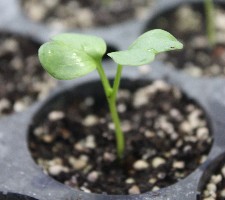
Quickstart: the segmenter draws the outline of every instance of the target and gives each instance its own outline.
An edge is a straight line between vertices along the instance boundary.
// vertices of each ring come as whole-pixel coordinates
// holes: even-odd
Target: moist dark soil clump
[[[208,182],[205,186],[203,191],[202,194],[201,200],[224,200],[225,198],[225,162],[223,161],[211,176],[208,181]]]
[[[215,46],[213,47],[210,46],[206,35],[206,26],[204,12],[203,8],[198,3],[197,6],[193,7],[187,5],[181,6],[177,8],[171,12],[167,12],[159,16],[149,24],[149,28],[161,28],[170,32],[180,40],[184,43],[184,49],[180,52],[170,52],[163,55],[163,59],[172,66],[189,74],[196,77],[207,76],[211,77],[220,76],[225,76],[225,30],[224,26],[225,16],[225,12],[224,8],[220,7],[216,7],[215,17],[214,17],[216,25],[216,37],[217,42]]]
[[[185,177],[198,167],[206,159],[212,143],[212,139],[204,112],[191,100],[181,93],[179,89],[171,86],[162,81],[155,81],[147,85],[141,82],[132,82],[128,85],[132,87],[130,90],[124,88],[119,91],[117,107],[121,116],[122,126],[126,139],[126,152],[122,161],[118,161],[116,155],[114,131],[114,127],[111,121],[106,101],[103,93],[94,96],[92,91],[88,96],[80,93],[73,98],[67,96],[70,102],[63,103],[59,100],[55,107],[53,102],[50,103],[52,107],[49,112],[39,116],[39,120],[35,119],[29,134],[29,145],[32,155],[35,160],[44,170],[44,171],[55,179],[67,185],[88,192],[114,194],[137,194],[149,191],[154,191],[172,184]],[[87,90],[94,85],[92,83],[84,86]],[[100,91],[101,86],[93,91]],[[82,88],[81,92],[86,89]]]
[[[149,8],[152,4],[153,0],[94,0],[55,0],[48,1],[44,0],[22,0],[22,5],[27,16],[31,19],[38,22],[43,22],[51,26],[59,28],[73,28],[77,27],[82,28],[86,28],[96,26],[103,26],[121,22],[127,20],[135,18],[141,18],[148,14]]]
[[[27,108],[30,104],[38,99],[42,99],[47,95],[49,90],[54,86],[56,82],[53,79],[48,77],[40,65],[38,59],[37,54],[39,46],[38,44],[29,39],[18,36],[5,33],[1,33],[0,36],[0,116],[8,114],[13,112],[17,112],[22,111]]]

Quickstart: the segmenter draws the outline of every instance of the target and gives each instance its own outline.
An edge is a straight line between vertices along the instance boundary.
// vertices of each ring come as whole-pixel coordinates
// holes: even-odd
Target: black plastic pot
[[[219,72],[216,74],[204,74],[204,72],[199,72],[200,74],[192,72],[186,72],[185,68],[183,63],[187,63],[192,66],[193,64],[197,70],[200,63],[197,63],[201,60],[194,57],[202,57],[216,49],[210,47],[206,45],[200,45],[194,48],[192,47],[194,43],[204,43],[204,37],[207,38],[206,27],[206,19],[204,5],[204,0],[189,0],[185,1],[179,0],[170,0],[172,1],[161,0],[158,5],[154,11],[150,13],[148,23],[147,21],[146,25],[143,30],[144,33],[148,30],[159,28],[165,29],[171,33],[177,38],[183,42],[184,48],[179,55],[169,52],[164,61],[172,65],[175,69],[181,73],[189,73],[193,76],[200,77],[202,76],[208,78],[216,78],[220,76],[224,76],[221,68],[221,73]],[[193,12],[196,16],[192,20],[184,18],[181,22],[172,22],[177,20],[178,16],[179,16],[183,13]],[[198,21],[197,25],[192,23],[193,29],[178,30],[180,26],[188,26],[186,24],[191,23],[188,21]],[[221,0],[216,0],[212,2],[217,6],[223,11],[225,7],[225,1]],[[224,46],[223,41],[222,41],[215,47]],[[200,36],[200,42],[197,42],[197,40],[192,40]],[[213,64],[217,64],[214,58]],[[204,68],[204,66],[201,62],[201,68]],[[188,50],[188,48],[193,48],[193,50]],[[209,56],[214,57],[211,53]],[[206,60],[211,58],[206,57]],[[178,10],[180,14],[178,14]]]
[[[155,28],[156,24],[155,23],[157,18],[162,17],[160,16],[165,16],[171,13],[177,8],[178,8],[183,5],[192,6],[197,8],[195,9],[201,11],[199,12],[204,12],[204,0],[185,0],[187,1],[179,0],[174,0],[168,1],[164,0],[160,0],[154,10],[152,10],[149,14],[148,20],[145,27],[143,31],[147,31],[145,30],[151,28]],[[225,2],[223,1],[225,0],[214,0],[214,2],[216,5],[220,5],[223,7]],[[204,13],[201,14],[205,15]],[[175,35],[177,34],[175,33],[174,33]]]
[[[123,2],[119,3],[115,2],[111,2],[97,1],[93,3],[86,1],[76,2],[64,1],[52,2],[52,4],[45,4],[45,2],[41,2],[37,5],[38,0],[31,3],[28,1],[20,0],[16,2],[18,7],[20,7],[24,16],[30,21],[37,24],[41,24],[43,26],[48,27],[55,30],[62,31],[78,30],[97,29],[101,28],[106,29],[111,26],[117,24],[123,24],[131,20],[144,18],[148,11],[148,7],[152,7],[154,5],[154,1],[149,1],[151,0],[140,2]],[[142,12],[138,15],[140,8]],[[89,8],[92,11],[89,14]],[[84,15],[82,10],[86,11]],[[143,16],[138,16],[141,14]]]
[[[14,194],[13,193],[5,194],[0,193],[0,199],[3,200],[36,200],[36,199],[26,196],[22,195]]]
[[[0,121],[0,139],[1,144],[0,149],[1,153],[0,174],[1,179],[0,186],[0,190],[6,193],[11,192],[30,196],[39,200],[48,200],[57,199],[61,200],[72,199],[87,200],[91,199],[102,200],[109,200],[113,199],[128,200],[141,199],[139,200],[154,199],[161,200],[168,199],[181,200],[179,199],[196,200],[199,193],[198,189],[202,182],[202,177],[214,162],[215,158],[220,156],[225,153],[224,143],[225,141],[225,136],[224,132],[225,124],[217,119],[217,110],[225,109],[224,105],[221,101],[225,98],[225,94],[221,95],[221,98],[215,98],[221,85],[225,81],[213,81],[193,79],[187,76],[181,75],[168,70],[168,71],[163,70],[163,67],[159,65],[158,69],[149,74],[144,76],[133,69],[125,72],[125,78],[132,80],[142,79],[146,80],[150,80],[167,77],[170,84],[177,85],[190,98],[197,102],[205,111],[209,120],[214,140],[213,146],[211,150],[207,161],[186,178],[173,185],[162,189],[156,192],[151,192],[139,195],[108,195],[90,194],[70,188],[57,182],[43,173],[40,168],[36,165],[32,159],[27,146],[27,137],[29,126],[33,118],[36,119],[48,109],[49,103],[52,104],[52,100],[63,91],[72,89],[76,92],[76,87],[80,87],[84,83],[92,83],[99,79],[96,73],[73,82],[69,82],[55,92],[52,97],[45,102],[39,103],[33,106],[29,111],[11,116]],[[108,72],[109,76],[113,72]]]
[[[225,97],[225,80],[221,78],[201,78],[197,79],[171,69],[159,62],[153,62],[151,72],[143,74],[135,68],[128,68],[124,72],[124,78],[131,80],[143,79],[147,80],[162,79],[166,78],[170,84],[177,86],[190,98],[197,102],[205,111],[209,120],[214,141],[210,152],[207,161],[203,164],[187,177],[177,183],[156,192],[150,192],[138,195],[111,195],[89,194],[68,187],[54,180],[43,173],[33,160],[28,149],[27,136],[32,119],[38,118],[48,107],[46,107],[47,103],[66,90],[70,90],[80,86],[84,83],[90,83],[95,82],[100,79],[96,73],[74,81],[62,82],[49,98],[44,102],[35,103],[32,107],[25,112],[11,115],[0,119],[0,183],[1,199],[28,199],[28,197],[40,200],[182,200],[197,200],[207,175],[216,165],[216,161],[223,159],[225,153],[225,149],[224,145],[225,141],[225,105],[224,101]],[[18,3],[14,0],[9,0],[6,2],[0,2],[0,11],[2,18],[0,25],[0,29],[31,36],[38,41],[47,41],[49,37],[59,31],[52,30],[39,24],[33,24],[22,15]],[[94,29],[85,31],[85,33],[97,35],[103,37],[110,44],[117,49],[121,49],[125,48],[143,31],[146,26],[147,21],[137,22],[132,20],[131,22],[118,25],[105,29]],[[107,74],[112,78],[114,73],[112,63],[106,61],[103,65],[108,66]],[[159,2],[160,6],[151,14],[150,18],[156,16],[161,9],[166,9],[162,5],[168,1]],[[181,4],[184,1],[170,0],[168,8]],[[196,0],[188,0],[184,2],[199,2]]]
[[[0,2],[0,10],[1,16],[0,25],[0,29],[8,31],[16,32],[20,34],[34,36],[32,37],[41,42],[49,40],[51,36],[61,32],[72,32],[89,34],[93,34],[99,36],[103,38],[107,41],[108,45],[114,49],[118,49],[125,48],[139,35],[139,30],[141,30],[144,24],[144,20],[140,20],[134,19],[126,21],[116,24],[104,27],[95,27],[82,30],[83,29],[76,28],[68,30],[69,29],[54,29],[45,25],[41,23],[36,23],[27,18],[23,11],[21,7],[21,2],[17,0],[9,0],[5,2],[5,1]],[[119,38],[125,38],[122,43]]]

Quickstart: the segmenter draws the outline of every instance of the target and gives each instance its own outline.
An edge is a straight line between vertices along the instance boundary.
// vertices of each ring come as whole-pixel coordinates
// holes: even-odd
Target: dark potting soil
[[[37,100],[42,98],[47,95],[49,90],[54,86],[56,82],[46,74],[40,65],[38,59],[37,54],[39,45],[29,39],[23,37],[5,33],[1,33],[0,36],[0,116],[8,114],[14,112],[18,112],[23,110],[33,102]]]
[[[225,162],[223,161],[211,176],[208,181],[205,185],[205,186],[202,193],[201,200],[225,200]]]
[[[206,118],[203,111],[191,100],[181,93],[179,89],[171,86],[163,81],[158,80],[147,85],[141,82],[131,82],[132,90],[124,88],[119,91],[117,107],[121,118],[122,126],[126,140],[126,151],[123,161],[117,161],[116,154],[114,132],[114,125],[112,124],[105,98],[103,94],[95,96],[91,95],[81,95],[77,94],[74,98],[68,97],[70,103],[62,103],[59,99],[56,107],[51,101],[51,110],[40,117],[39,121],[35,121],[31,126],[29,136],[29,148],[34,159],[44,170],[44,172],[61,182],[72,187],[88,192],[114,194],[137,194],[149,191],[154,191],[172,184],[185,177],[198,167],[202,163],[206,160],[209,151],[212,143],[212,139]],[[92,84],[84,86],[88,89]],[[85,91],[84,87],[81,91]],[[99,91],[98,87],[95,91]]]
[[[96,1],[90,0],[53,0],[49,1],[43,0],[22,0],[22,5],[27,16],[34,21],[47,23],[49,25],[60,28],[73,28],[77,27],[82,28],[86,28],[96,26],[103,26],[112,24],[127,20],[134,18],[143,18],[148,12],[151,5],[154,0],[95,0]]]
[[[225,25],[224,27],[225,19],[225,10],[220,7],[216,7],[215,15],[214,16],[216,25],[216,29],[217,43],[214,47],[210,47],[206,34],[205,19],[203,8],[198,6],[193,7],[185,5],[177,8],[171,12],[167,12],[164,14],[158,17],[150,24],[150,28],[161,28],[166,30],[170,32],[174,35],[180,40],[184,43],[184,48],[179,54],[179,56],[177,52],[172,52],[164,54],[163,58],[167,63],[172,64],[171,67],[174,67],[196,77],[207,76],[211,77],[220,76],[225,76]]]

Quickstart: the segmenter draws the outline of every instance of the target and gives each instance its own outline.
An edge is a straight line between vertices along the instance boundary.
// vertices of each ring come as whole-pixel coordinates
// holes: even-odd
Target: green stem
[[[104,90],[106,94],[107,100],[109,106],[111,117],[115,127],[116,142],[117,150],[117,154],[119,159],[122,159],[124,152],[125,146],[124,135],[121,128],[120,118],[119,117],[116,106],[116,98],[118,90],[120,83],[122,68],[122,66],[118,64],[116,76],[114,81],[113,88],[111,87],[109,82],[106,76],[101,64],[100,64],[97,69],[100,76],[101,80],[102,81]]]
[[[99,64],[97,68],[97,70],[101,79],[105,93],[106,93],[107,98],[110,97],[113,91],[111,86],[108,80],[108,78],[107,78],[105,73],[101,64]]]
[[[122,65],[118,65],[117,68],[117,72],[114,80],[113,89],[112,93],[109,99],[108,99],[110,110],[111,116],[115,126],[116,139],[117,143],[117,153],[119,158],[122,159],[124,152],[125,144],[124,133],[122,132],[120,120],[117,110],[116,105],[116,99],[120,83],[122,70],[123,69]]]
[[[117,68],[117,72],[115,78],[113,86],[112,99],[116,101],[116,98],[120,84],[121,77],[123,66],[118,64]]]
[[[207,35],[209,43],[211,46],[212,47],[214,46],[216,42],[216,38],[215,23],[214,16],[215,18],[214,5],[213,0],[205,0],[204,6],[205,5],[206,22]]]
[[[115,100],[112,98],[108,98],[108,100],[111,116],[115,126],[115,130],[117,146],[117,154],[119,159],[122,159],[124,152],[125,144],[124,139],[124,135],[121,128],[121,125],[119,117],[116,106]]]

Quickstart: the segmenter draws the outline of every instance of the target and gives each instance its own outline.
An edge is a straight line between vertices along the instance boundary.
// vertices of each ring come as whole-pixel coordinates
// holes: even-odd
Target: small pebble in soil
[[[133,185],[129,190],[128,193],[131,194],[140,194],[140,190],[138,186],[137,185]]]
[[[163,179],[166,177],[166,173],[160,172],[162,173],[158,173],[157,175],[157,178],[162,180]]]
[[[87,97],[86,99],[85,97],[84,104],[85,106],[89,107],[93,105],[94,105],[95,102],[93,98],[91,97]]]
[[[112,161],[116,160],[116,155],[112,153],[108,152],[104,152],[103,157],[104,160],[107,161],[114,162]]]
[[[29,102],[27,102],[23,100],[19,100],[17,101],[16,101],[13,107],[13,110],[16,112],[21,112],[25,110],[31,103]]]
[[[220,175],[214,175],[211,177],[212,183],[217,184],[221,182],[222,180],[222,176]]]
[[[108,128],[111,130],[115,130],[115,126],[111,121],[108,125]]]
[[[146,161],[142,160],[137,160],[133,165],[134,169],[139,170],[143,170],[148,168],[149,166],[149,165]]]
[[[99,174],[97,171],[93,171],[89,173],[87,177],[87,180],[91,182],[96,182],[98,180]]]
[[[160,157],[156,157],[152,160],[152,164],[153,168],[157,168],[161,165],[165,164],[166,162],[166,160]]]
[[[160,188],[158,186],[154,186],[152,189],[152,191],[158,191]]]
[[[88,158],[87,156],[83,155],[82,155],[78,158],[70,157],[69,160],[69,162],[75,170],[80,170],[87,166]]]
[[[10,108],[11,104],[9,100],[5,98],[2,98],[0,101],[0,112],[3,112],[1,111],[6,110]]]
[[[164,81],[162,80],[158,80],[154,82],[152,86],[157,90],[155,91],[165,92],[169,90],[170,90],[170,86]]]
[[[200,160],[200,162],[201,164],[205,162],[207,160],[207,156],[202,156]]]
[[[91,149],[97,148],[96,147],[95,137],[92,135],[90,135],[86,137],[85,144],[84,144],[86,148]]]
[[[197,111],[194,111],[191,113],[190,114],[188,117],[188,121],[190,124],[190,125],[192,128],[193,129],[197,128],[199,124],[198,120],[200,115],[201,115],[201,112],[199,110],[195,110]]]
[[[50,135],[46,135],[46,134],[42,136],[42,140],[46,143],[51,143],[54,139],[54,137]]]
[[[69,172],[69,169],[65,167],[64,167],[61,165],[52,165],[54,166],[50,166],[49,169],[49,173],[53,175],[54,177],[54,175],[58,175],[62,172]]]
[[[185,122],[182,122],[179,128],[180,130],[181,131],[185,133],[192,133],[192,128],[189,122],[187,121],[183,121]]]
[[[85,126],[93,126],[98,123],[98,118],[96,116],[92,115],[89,115],[84,119],[83,124]]]
[[[128,184],[132,184],[136,182],[135,181],[133,178],[128,178],[128,180],[127,178],[125,182]]]
[[[157,179],[155,178],[151,178],[151,180],[150,178],[148,182],[151,184],[155,184],[157,181]]]
[[[126,110],[127,109],[125,104],[119,104],[117,107],[118,112],[120,113],[124,113]]]
[[[53,111],[49,113],[48,118],[50,121],[56,121],[64,118],[65,116],[65,114],[61,111]]]
[[[85,152],[86,150],[85,145],[83,141],[79,141],[79,142],[74,144],[74,149],[80,152]]]
[[[185,167],[185,163],[182,161],[174,161],[173,164],[173,168],[179,169],[183,169]]]
[[[210,182],[207,186],[207,189],[212,192],[216,192],[217,189],[215,184],[211,183]]]
[[[206,127],[202,127],[198,129],[197,130],[197,135],[196,135],[199,140],[207,140],[209,137],[209,131]]]
[[[121,126],[122,130],[124,133],[127,132],[131,131],[132,130],[132,126],[130,122],[127,120],[126,120],[122,122]]]
[[[180,114],[179,110],[175,109],[171,109],[173,110],[169,110],[171,111],[169,112],[172,118],[173,118],[178,121],[181,121],[183,119],[181,113]]]
[[[155,135],[155,133],[151,131],[147,130],[148,131],[144,131],[146,132],[144,133],[146,138],[153,138]]]
[[[38,127],[34,129],[34,134],[37,136],[42,136],[40,135],[44,134],[45,130],[44,127]]]
[[[92,193],[90,192],[92,191],[87,188],[83,186],[79,188],[81,189],[81,190],[87,193]]]

